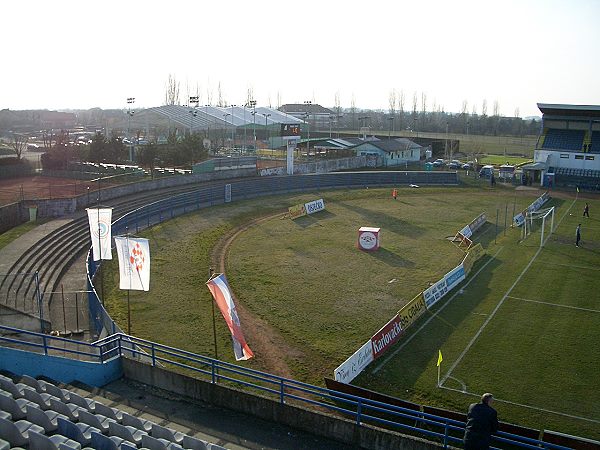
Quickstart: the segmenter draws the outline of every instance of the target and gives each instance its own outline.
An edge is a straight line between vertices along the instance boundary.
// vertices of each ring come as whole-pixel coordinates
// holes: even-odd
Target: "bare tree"
[[[424,116],[427,110],[427,94],[423,92],[421,94],[421,114]]]
[[[222,107],[226,106],[224,101],[223,98],[221,86],[220,80],[217,88],[217,94],[218,98],[217,101],[217,105],[218,107]]]
[[[475,103],[473,103],[471,115],[474,117],[478,116],[477,115],[477,107]]]
[[[166,88],[165,97],[165,105],[178,105],[180,101],[179,99],[180,87],[180,83],[176,80],[175,75],[169,74]]]
[[[482,103],[482,108],[481,113],[482,117],[486,117],[487,115],[487,99],[484,99]]]
[[[341,107],[340,94],[338,90],[335,94],[334,99],[334,108],[338,117],[339,117],[341,111]]]
[[[281,94],[279,90],[277,92],[277,108],[280,108],[281,106]]]
[[[499,105],[499,104],[498,100],[494,100],[493,109],[493,116],[498,117],[500,116]]]
[[[352,93],[350,111],[351,111],[352,119],[352,129],[355,129],[356,118],[356,114],[357,110],[355,100],[355,95],[356,94]]]
[[[396,111],[396,102],[397,98],[396,91],[395,89],[391,89],[389,95],[389,111],[390,115],[394,115]]]
[[[403,128],[404,105],[405,101],[405,96],[403,91],[401,88],[398,98],[397,97],[399,112],[399,125],[401,131]]]
[[[516,107],[514,111],[514,116],[515,118],[519,118],[520,116],[520,111],[519,107]]]
[[[468,114],[468,104],[467,100],[463,100],[461,108],[461,114],[465,116]]]
[[[418,100],[417,93],[418,92],[414,91],[413,96],[413,105],[412,110],[413,116],[416,116],[417,110]]]
[[[212,105],[212,100],[213,94],[212,90],[210,86],[210,84],[207,85],[207,91],[206,89],[207,95],[207,104]]]
[[[249,86],[247,89],[247,95],[246,102],[246,106],[249,106],[254,99],[254,91],[252,86]]]
[[[11,143],[12,150],[14,151],[18,160],[20,160],[23,152],[27,148],[28,137],[22,134],[13,133],[12,137],[13,139]]]

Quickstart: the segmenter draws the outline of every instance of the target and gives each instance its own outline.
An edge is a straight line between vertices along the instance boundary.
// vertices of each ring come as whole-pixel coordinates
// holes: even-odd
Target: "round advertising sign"
[[[369,250],[374,249],[377,243],[377,239],[376,235],[372,232],[362,232],[359,237],[359,244],[362,249]]]

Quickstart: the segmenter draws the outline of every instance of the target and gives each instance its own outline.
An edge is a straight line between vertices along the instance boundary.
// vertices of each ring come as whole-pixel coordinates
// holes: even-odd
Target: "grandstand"
[[[549,187],[553,184],[564,186],[578,187],[582,189],[595,190],[600,190],[600,106],[549,104],[538,103],[538,107],[542,113],[542,125],[536,146],[533,163],[523,167],[527,179],[536,184]]]

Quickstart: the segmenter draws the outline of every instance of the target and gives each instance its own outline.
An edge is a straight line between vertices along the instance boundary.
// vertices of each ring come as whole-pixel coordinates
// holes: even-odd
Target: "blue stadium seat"
[[[26,417],[27,413],[26,406],[31,405],[37,407],[37,405],[23,398],[15,399],[8,394],[0,393],[0,409],[8,413],[12,416],[12,420],[17,420],[22,419]]]
[[[58,433],[69,438],[78,442],[83,446],[87,446],[91,441],[91,436],[92,432],[102,433],[98,429],[83,423],[74,423],[68,420],[63,419],[59,417],[57,420],[58,424]]]
[[[147,432],[151,432],[154,422],[137,417],[124,412],[122,414],[122,424],[128,426],[132,426],[138,429]]]
[[[105,436],[98,432],[91,432],[91,445],[93,449],[98,450],[122,450],[137,449],[137,445],[133,443],[127,441],[119,437],[115,436]]]
[[[109,435],[119,437],[129,442],[132,442],[136,444],[140,444],[143,436],[147,433],[138,429],[134,427],[122,425],[115,422],[109,422]]]
[[[43,434],[45,429],[28,421],[24,420],[19,420],[15,422],[4,419],[0,419],[0,439],[3,439],[9,442],[12,447],[28,446],[29,442],[29,431],[34,431]]]
[[[545,136],[542,148],[547,149],[552,149],[576,151],[582,151],[583,141],[586,131],[580,130],[549,129],[548,129]]]
[[[591,137],[591,141],[590,152],[593,153],[600,153],[600,131],[593,131]]]
[[[64,436],[57,434],[50,437],[30,430],[29,435],[29,448],[37,450],[64,450],[68,449],[81,450],[81,445],[77,442],[72,440]]]
[[[81,410],[79,413],[79,419],[80,423],[84,423],[100,430],[104,434],[108,433],[109,429],[109,423],[116,421],[114,420],[99,414],[93,414],[85,410]]]
[[[27,408],[27,420],[31,422],[44,428],[45,433],[50,433],[56,431],[58,426],[57,421],[58,417],[68,420],[66,416],[52,410],[44,411],[36,407],[29,405]]]
[[[103,404],[99,402],[96,402],[95,409],[96,414],[99,414],[119,423],[122,423],[123,416],[123,412],[116,408],[112,408]]]

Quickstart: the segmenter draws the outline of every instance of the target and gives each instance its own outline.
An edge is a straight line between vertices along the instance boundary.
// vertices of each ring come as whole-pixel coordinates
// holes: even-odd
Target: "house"
[[[422,152],[424,148],[418,144],[406,138],[393,139],[374,141],[369,141],[361,143],[354,147],[357,156],[366,156],[373,155],[381,157],[383,162],[383,166],[392,166],[420,161]]]

